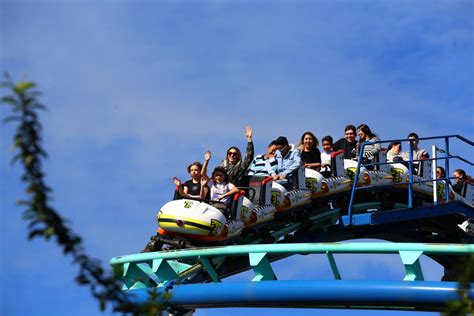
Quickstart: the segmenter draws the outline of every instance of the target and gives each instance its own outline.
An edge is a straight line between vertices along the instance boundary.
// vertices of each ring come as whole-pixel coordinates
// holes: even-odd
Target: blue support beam
[[[453,214],[462,214],[466,217],[470,218],[474,217],[474,209],[459,201],[455,201],[446,204],[442,204],[423,206],[413,208],[384,211],[380,211],[368,213],[352,215],[352,220],[351,225],[357,226],[362,225],[375,225],[386,224],[405,221],[411,221],[443,216]],[[350,217],[349,216],[343,216],[342,219],[347,226]]]
[[[303,281],[290,280],[292,281],[240,282],[175,285],[167,290],[167,295],[161,295],[164,289],[159,289],[157,304],[176,309],[186,309],[216,307],[288,307],[351,308],[408,309],[431,311],[440,311],[446,308],[448,302],[459,300],[457,282],[421,281],[406,282],[402,281]],[[127,291],[128,297],[131,303],[138,305],[149,303],[150,295],[149,290],[143,289]],[[474,300],[474,283],[466,294]]]

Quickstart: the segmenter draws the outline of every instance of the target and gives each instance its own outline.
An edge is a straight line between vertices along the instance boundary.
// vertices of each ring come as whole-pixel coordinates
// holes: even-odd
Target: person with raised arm
[[[187,168],[188,172],[191,177],[192,178],[184,183],[176,177],[172,177],[172,182],[177,186],[180,197],[189,198],[204,199],[207,195],[209,191],[209,187],[205,186],[201,186],[201,179],[202,177],[201,172],[203,168],[202,164],[196,161],[190,164]],[[207,167],[206,158],[205,160],[206,169]]]
[[[201,186],[206,185],[210,188],[210,199],[213,201],[219,201],[225,203],[226,205],[230,204],[231,200],[231,196],[239,191],[235,185],[230,182],[230,178],[225,169],[221,166],[215,168],[210,179],[207,175],[207,168],[209,161],[211,158],[211,152],[206,150],[205,157],[205,162],[202,169]],[[203,198],[202,194],[200,198]]]
[[[247,145],[245,155],[246,156],[242,159],[241,151],[237,147],[233,146],[228,149],[226,153],[226,158],[221,162],[221,166],[225,169],[228,175],[231,182],[238,186],[242,186],[245,174],[251,163],[254,157],[254,147],[252,138],[253,132],[251,126],[246,126],[244,133],[247,139]]]

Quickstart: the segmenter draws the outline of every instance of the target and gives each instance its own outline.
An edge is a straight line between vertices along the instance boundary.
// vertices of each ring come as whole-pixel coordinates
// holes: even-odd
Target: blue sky
[[[70,220],[75,231],[84,237],[86,250],[106,265],[110,257],[138,252],[156,228],[154,217],[159,207],[172,197],[171,176],[187,177],[185,167],[190,161],[201,160],[206,148],[214,151],[213,166],[219,163],[227,147],[234,145],[244,148],[243,128],[247,124],[253,125],[256,153],[263,152],[266,144],[279,135],[285,135],[295,143],[304,131],[311,130],[320,138],[326,135],[341,138],[345,124],[367,123],[382,139],[401,138],[413,130],[422,136],[461,134],[473,140],[474,34],[474,2],[467,1],[165,1],[0,0],[0,69],[11,73],[14,78],[37,81],[43,94],[42,101],[50,110],[40,115],[44,125],[44,144],[49,154],[45,167],[48,182],[54,189],[54,207]],[[0,124],[0,215],[1,278],[0,315],[98,315],[98,307],[85,288],[78,287],[73,281],[76,270],[51,241],[26,241],[26,225],[15,202],[24,196],[19,167],[10,166],[13,126]],[[342,273],[350,278],[366,278],[376,270],[378,275],[400,280],[402,267],[396,258],[379,260],[363,256],[360,269],[342,257]],[[316,258],[304,256],[277,263],[282,275],[301,276],[302,267],[313,266],[314,272],[329,268]],[[425,259],[426,275],[435,279],[440,275],[440,267]],[[265,315],[289,313],[289,310],[247,310],[251,314]],[[368,312],[337,311],[318,311],[325,314],[364,315]],[[472,153],[454,144],[452,149],[472,160]],[[223,310],[202,310],[195,315],[218,315]],[[300,314],[313,315],[315,310],[302,310]],[[9,113],[2,106],[0,118]],[[404,312],[384,312],[388,315],[400,315]]]

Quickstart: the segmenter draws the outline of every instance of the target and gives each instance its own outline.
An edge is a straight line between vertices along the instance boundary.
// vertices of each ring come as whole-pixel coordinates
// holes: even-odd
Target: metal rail
[[[447,282],[424,281],[420,259],[421,255],[441,255],[468,256],[474,254],[474,245],[451,244],[389,243],[303,243],[299,244],[270,244],[246,245],[191,249],[130,255],[113,258],[110,262],[118,278],[122,281],[131,303],[137,305],[150,304],[150,291],[154,291],[153,303],[165,308],[191,308],[237,306],[270,306],[341,307],[346,308],[351,306],[392,309],[409,308],[424,310],[440,310],[445,307],[447,301],[457,299],[457,283]],[[383,280],[359,281],[342,280],[341,273],[336,262],[336,254],[397,254],[405,269],[403,280],[390,282]],[[308,280],[277,281],[277,276],[272,268],[269,257],[275,255],[293,255],[296,254],[318,254],[326,256],[336,281]],[[254,277],[247,282],[223,282],[215,268],[216,261],[224,262],[235,257],[247,260],[254,272]],[[198,271],[193,271],[193,264],[204,268],[211,283],[197,284],[189,284]],[[470,289],[467,294],[474,299],[474,290]]]
[[[363,154],[365,146],[369,145],[396,142],[409,142],[409,162],[408,201],[408,207],[413,208],[413,183],[419,183],[437,181],[444,181],[444,183],[449,183],[449,180],[453,177],[449,177],[450,171],[450,159],[458,159],[471,165],[474,165],[473,163],[464,158],[457,155],[454,156],[450,154],[450,139],[458,139],[470,146],[474,146],[474,142],[471,141],[460,135],[448,135],[446,136],[439,136],[419,138],[417,140],[444,140],[446,149],[445,150],[445,157],[439,157],[429,158],[425,160],[445,160],[445,168],[446,174],[444,178],[436,179],[414,181],[413,176],[414,162],[419,162],[422,160],[413,160],[413,143],[408,139],[398,139],[369,142],[363,142],[358,156],[358,161],[351,192],[348,210],[348,221],[344,225],[351,225],[353,221],[353,208],[355,201],[355,191],[367,189],[370,187],[358,187],[357,185],[360,173],[360,167],[373,166],[391,164],[386,162],[382,162],[366,164],[362,164]],[[445,185],[445,196],[449,198],[449,185]]]

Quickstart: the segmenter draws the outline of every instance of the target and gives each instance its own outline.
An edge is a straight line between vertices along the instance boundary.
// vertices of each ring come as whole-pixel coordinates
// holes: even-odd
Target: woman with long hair
[[[321,167],[321,153],[318,148],[319,142],[316,136],[312,132],[308,131],[302,134],[298,149],[301,153],[301,159],[305,167],[317,170]]]
[[[357,154],[355,160],[357,160],[360,153],[362,143],[367,142],[373,142],[380,141],[379,137],[376,136],[371,130],[368,125],[362,124],[357,127],[357,133],[359,137],[359,140],[356,146],[356,152]],[[375,162],[375,157],[381,149],[380,142],[375,144],[371,144],[365,145],[363,150],[362,157],[362,164],[370,164]],[[365,166],[369,170],[373,170],[375,166]]]
[[[226,153],[226,158],[222,162],[220,166],[224,168],[230,179],[230,182],[238,186],[242,186],[244,176],[254,157],[254,147],[252,137],[253,132],[251,126],[246,126],[245,133],[247,139],[247,143],[246,152],[243,160],[241,152],[237,147],[233,146],[228,149]]]

